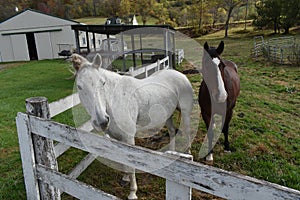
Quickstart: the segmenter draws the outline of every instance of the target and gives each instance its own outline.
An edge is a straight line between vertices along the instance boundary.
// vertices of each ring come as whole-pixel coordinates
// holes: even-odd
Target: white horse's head
[[[218,103],[222,103],[226,101],[228,95],[227,94],[222,76],[222,71],[219,69],[224,65],[222,65],[220,56],[224,49],[224,42],[222,41],[217,48],[211,47],[208,46],[207,42],[205,43],[204,48],[203,62],[203,66],[202,70],[203,78],[210,92],[213,101]]]
[[[106,81],[104,77],[104,71],[99,70],[102,64],[102,58],[98,53],[94,58],[92,64],[87,60],[81,56],[77,54],[73,54],[72,57],[73,66],[77,71],[76,81],[76,85],[82,105],[84,106],[88,113],[91,117],[91,121],[93,126],[95,130],[100,131],[107,129],[109,122],[109,117],[106,110],[107,106],[106,107],[105,89],[105,85]]]

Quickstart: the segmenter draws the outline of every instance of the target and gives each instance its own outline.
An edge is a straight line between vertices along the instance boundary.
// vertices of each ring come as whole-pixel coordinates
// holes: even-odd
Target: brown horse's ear
[[[83,57],[78,54],[72,54],[71,59],[71,60],[73,64],[74,69],[77,71],[81,68],[82,64],[86,62],[87,60]]]
[[[224,43],[222,40],[216,50],[219,56],[220,55],[221,55],[224,49]]]
[[[92,62],[93,67],[99,69],[97,68],[101,68],[102,64],[102,59],[101,55],[97,53],[93,60],[93,64]]]
[[[205,41],[204,48],[207,52],[209,48],[209,46],[207,42],[206,42]]]

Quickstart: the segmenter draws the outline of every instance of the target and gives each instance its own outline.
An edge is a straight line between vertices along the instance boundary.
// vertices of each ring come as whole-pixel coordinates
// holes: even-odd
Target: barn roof
[[[86,25],[78,24],[76,25],[72,25],[72,29],[78,31],[90,32],[94,33],[110,35],[115,35],[120,33],[123,32],[135,29],[134,31],[136,35],[137,34],[140,32],[138,32],[139,28],[144,34],[145,29],[150,28],[151,28],[151,34],[159,34],[163,33],[163,29],[174,30],[175,30],[172,26],[166,25],[127,25],[123,24],[103,25]],[[144,30],[141,29],[144,28]]]
[[[64,19],[54,16],[47,14],[31,9],[26,9],[7,19],[0,23],[0,32],[3,31],[10,33],[16,33],[21,32],[25,30],[27,31],[31,29],[33,33],[35,28],[36,29],[47,29],[51,30],[51,29],[63,26],[69,26],[74,24],[78,24],[80,22],[78,22],[71,20]]]

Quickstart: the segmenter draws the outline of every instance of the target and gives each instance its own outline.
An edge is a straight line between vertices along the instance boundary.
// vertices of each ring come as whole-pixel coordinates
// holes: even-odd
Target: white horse
[[[182,132],[188,137],[189,142],[188,146],[190,146],[190,117],[193,106],[193,90],[189,81],[186,76],[175,70],[162,70],[145,79],[138,79],[128,76],[122,76],[114,72],[101,68],[102,62],[101,56],[97,53],[92,63],[88,62],[85,58],[77,54],[72,54],[73,67],[77,70],[76,84],[81,102],[91,117],[92,124],[95,130],[100,131],[105,131],[112,137],[116,139],[127,143],[133,145],[135,144],[135,136],[136,132],[161,128],[166,125],[168,129],[170,137],[170,149],[175,151],[175,127],[172,121],[172,115],[177,108],[181,113]],[[135,174],[135,170],[131,169],[129,173],[130,189],[130,193],[127,199],[137,199],[136,193],[137,189]]]

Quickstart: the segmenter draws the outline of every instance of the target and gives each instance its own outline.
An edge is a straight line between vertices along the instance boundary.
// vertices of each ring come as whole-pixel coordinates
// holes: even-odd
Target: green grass
[[[265,33],[266,39],[273,36],[268,36],[269,32],[243,32],[239,29],[235,29],[229,32],[229,38],[224,40],[225,44],[224,58],[232,60],[237,63],[241,80],[241,92],[234,113],[230,128],[230,143],[235,150],[230,154],[223,153],[223,136],[215,148],[214,161],[213,166],[269,181],[300,190],[300,125],[299,120],[300,106],[300,84],[299,80],[300,68],[292,66],[283,66],[263,61],[259,62],[250,59],[250,50],[253,45],[252,35]],[[25,99],[34,96],[46,96],[50,102],[57,100],[72,93],[74,80],[66,79],[72,75],[68,70],[69,64],[61,60],[46,60],[21,63],[5,63],[8,68],[2,69],[4,64],[0,64],[0,97],[1,101],[0,108],[0,168],[1,172],[0,181],[0,199],[25,199],[25,191],[15,123],[16,112],[25,112]],[[78,179],[98,187],[105,191],[110,192],[122,198],[126,198],[128,191],[128,187],[121,187],[118,183],[122,174],[96,161]],[[164,199],[165,181],[157,177],[143,174],[137,174],[139,189],[137,195],[142,199]],[[66,154],[59,158],[59,170],[65,173],[86,153],[71,148]],[[205,160],[198,159],[197,155],[206,132],[203,122],[200,118],[199,131],[192,147],[192,152],[196,161],[203,162]],[[202,44],[207,40],[211,46],[217,45],[223,37],[223,31],[197,39]],[[54,120],[74,126],[72,111],[68,111],[54,118]],[[201,75],[188,75],[196,92],[199,87]],[[196,193],[192,199],[212,199],[212,197]],[[65,194],[63,199],[73,199]],[[299,39],[299,34],[295,35]]]
[[[50,61],[46,60],[44,61],[36,61],[24,63],[9,64],[9,68],[0,70],[0,97],[1,101],[0,108],[0,153],[0,169],[1,173],[0,180],[0,199],[24,199],[25,195],[23,180],[22,169],[18,146],[18,139],[16,130],[15,119],[17,112],[25,112],[25,99],[34,96],[43,96],[47,97],[49,102],[55,101],[72,93],[73,87],[73,80],[67,80],[71,75],[67,68],[68,68],[68,64],[61,60]],[[63,117],[58,117],[59,120],[66,121]]]
[[[105,24],[107,18],[99,17],[86,17],[84,18],[74,19],[75,21],[86,24],[91,25],[100,25]]]

